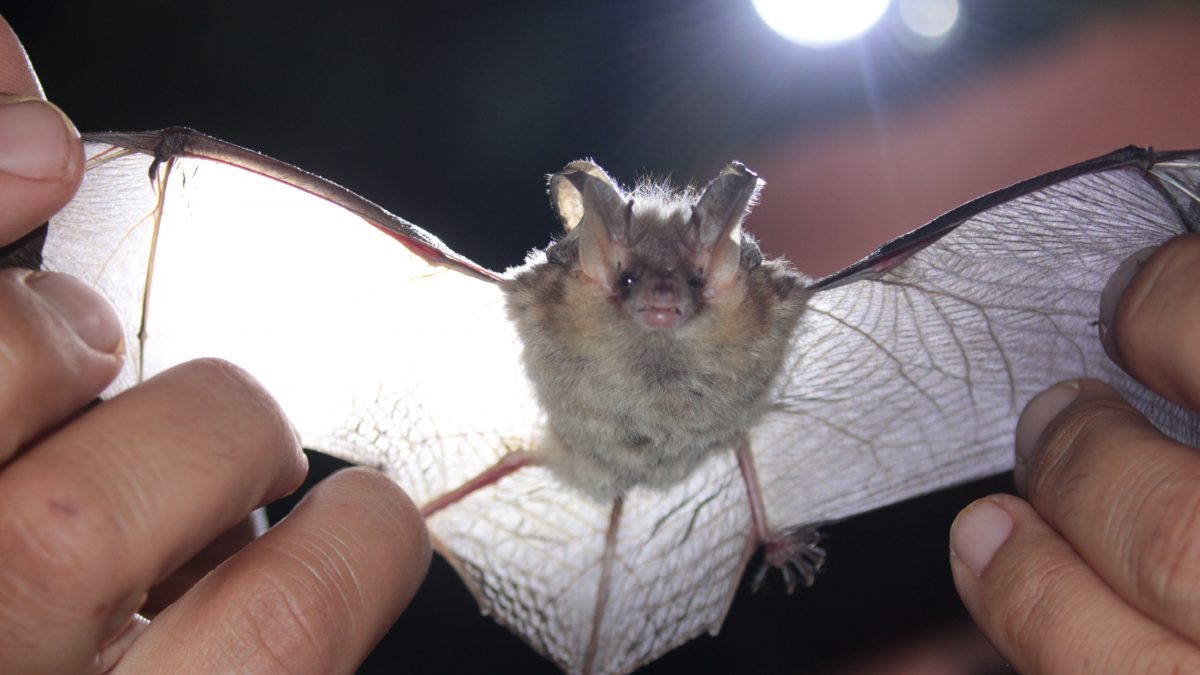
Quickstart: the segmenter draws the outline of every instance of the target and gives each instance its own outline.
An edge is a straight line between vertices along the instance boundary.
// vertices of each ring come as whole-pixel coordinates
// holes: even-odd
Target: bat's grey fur
[[[808,300],[807,280],[780,260],[763,261],[753,240],[742,234],[737,275],[730,287],[711,297],[693,287],[691,315],[670,330],[649,330],[632,319],[619,294],[581,273],[573,232],[547,252],[534,252],[522,267],[510,271],[506,285],[508,310],[523,340],[525,365],[549,420],[550,435],[544,447],[545,462],[570,483],[599,498],[611,498],[636,485],[663,487],[681,480],[712,452],[730,448],[747,433],[764,411],[765,394],[780,369],[790,336]],[[652,189],[642,186],[632,193],[631,230],[640,234],[628,251],[627,270],[672,270],[685,276],[699,254],[683,244],[698,198],[694,191],[673,192],[662,186]],[[739,223],[750,203],[744,200],[736,216]]]

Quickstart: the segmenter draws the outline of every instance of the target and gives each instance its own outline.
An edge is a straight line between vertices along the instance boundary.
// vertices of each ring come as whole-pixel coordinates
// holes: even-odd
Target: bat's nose
[[[645,300],[659,306],[677,305],[683,300],[682,283],[677,279],[673,277],[660,276],[652,280],[646,291]]]
[[[648,279],[639,287],[634,305],[635,315],[642,324],[650,328],[659,329],[668,329],[675,328],[685,316],[689,299],[686,294],[683,282],[673,275],[657,275]]]

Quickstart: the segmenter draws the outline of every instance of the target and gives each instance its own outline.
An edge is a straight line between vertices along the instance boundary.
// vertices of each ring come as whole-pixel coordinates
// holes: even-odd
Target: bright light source
[[[908,29],[918,36],[930,40],[939,40],[948,34],[958,20],[959,14],[959,5],[958,0],[900,0],[898,8],[901,19]]]
[[[753,4],[763,21],[773,30],[785,38],[802,45],[813,47],[823,47],[847,40],[861,34],[873,26],[882,17],[891,0],[753,0]]]

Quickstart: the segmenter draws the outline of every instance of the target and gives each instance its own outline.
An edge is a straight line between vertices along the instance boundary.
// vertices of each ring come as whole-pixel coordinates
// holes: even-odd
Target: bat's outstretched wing
[[[1155,153],[1129,148],[1004,189],[972,202],[883,247],[859,263],[815,283],[816,295],[795,339],[785,376],[777,391],[776,408],[754,432],[753,442],[768,519],[777,528],[833,520],[1012,467],[1015,421],[1032,395],[1060,380],[1088,375],[1111,383],[1165,432],[1193,446],[1200,436],[1196,417],[1142,387],[1107,359],[1098,338],[1099,296],[1114,269],[1130,254],[1200,227],[1200,152]]]
[[[450,252],[438,239],[347,191],[286,164],[183,128],[143,134],[101,134],[87,137],[88,170],[77,198],[51,220],[41,254],[43,269],[71,273],[96,287],[116,306],[126,331],[127,363],[105,395],[112,395],[172,365],[197,357],[222,357],[248,370],[281,402],[307,447],[333,452],[358,463],[393,469],[399,463],[423,467],[403,481],[418,502],[449,489],[498,459],[508,446],[528,446],[537,418],[519,362],[519,344],[505,317],[498,276]],[[368,429],[391,442],[346,442],[348,435]],[[401,439],[412,439],[414,449],[403,462],[395,457]]]
[[[222,357],[248,370],[277,398],[297,428],[305,446],[387,472],[425,509],[519,453],[537,450],[543,422],[519,360],[519,343],[504,311],[498,276],[452,253],[434,237],[340,187],[270,158],[182,128],[158,132],[85,135],[89,165],[79,195],[40,232],[0,257],[0,266],[23,265],[70,273],[98,288],[116,307],[126,329],[127,365],[105,396],[111,396],[174,364],[197,357]],[[747,531],[746,500],[732,457],[722,457],[666,494],[634,490],[619,507],[590,501],[565,487],[545,468],[533,465],[484,485],[433,513],[427,521],[436,547],[461,574],[483,609],[568,671],[608,672],[633,669],[710,626],[719,625],[742,563]]]

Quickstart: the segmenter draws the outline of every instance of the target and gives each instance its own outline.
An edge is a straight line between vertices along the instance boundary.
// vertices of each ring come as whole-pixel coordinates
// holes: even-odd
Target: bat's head
[[[672,330],[687,323],[695,314],[735,285],[744,266],[757,263],[757,246],[742,234],[742,224],[762,184],[756,175],[739,162],[731,163],[699,193],[692,191],[676,192],[663,185],[646,185],[626,196],[600,167],[589,161],[573,162],[550,178],[550,194],[567,234],[558,246],[573,253],[564,262],[573,265],[572,274],[582,281],[596,284],[608,292],[638,326],[651,330]],[[754,249],[748,255],[743,252],[745,246]]]

